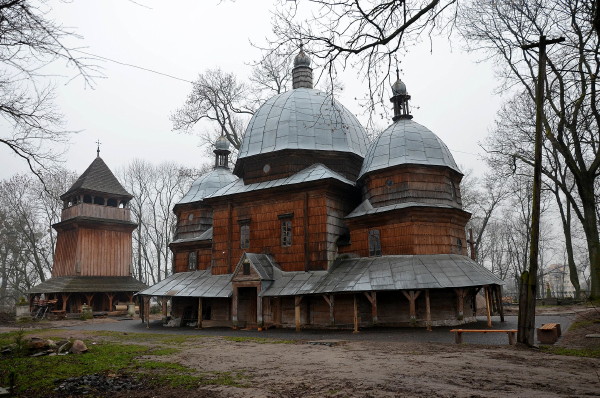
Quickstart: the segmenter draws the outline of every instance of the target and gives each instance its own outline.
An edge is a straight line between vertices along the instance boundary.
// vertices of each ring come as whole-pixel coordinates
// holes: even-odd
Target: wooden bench
[[[556,323],[548,323],[543,325],[537,329],[537,337],[541,344],[554,344],[558,339],[561,335],[561,331],[560,324]]]
[[[487,329],[451,329],[450,332],[455,332],[455,343],[460,344],[463,342],[462,337],[462,333],[507,333],[510,345],[515,345],[515,339],[517,331],[516,329],[499,330]]]

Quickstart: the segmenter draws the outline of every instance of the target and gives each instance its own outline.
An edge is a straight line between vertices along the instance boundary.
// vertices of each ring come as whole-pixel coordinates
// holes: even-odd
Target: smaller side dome
[[[198,202],[211,195],[215,192],[238,179],[235,175],[233,175],[229,169],[219,167],[199,177],[192,185],[187,193],[177,204],[178,205],[189,203]]]
[[[230,145],[229,141],[223,136],[221,136],[216,140],[215,145],[215,150],[228,151],[229,151]]]

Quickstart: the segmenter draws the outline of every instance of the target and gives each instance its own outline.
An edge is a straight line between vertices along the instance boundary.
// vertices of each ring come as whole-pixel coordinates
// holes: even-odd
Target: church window
[[[250,228],[249,224],[242,224],[240,227],[240,248],[243,249],[248,249],[250,244]]]
[[[369,230],[368,236],[369,250],[369,256],[381,256],[381,247],[380,236],[380,232],[381,231],[373,229],[375,230]]]
[[[193,251],[188,254],[188,268],[189,270],[193,270],[197,269],[197,255],[196,251]]]
[[[250,275],[250,263],[246,258],[243,263],[243,275]]]
[[[281,220],[281,246],[286,247],[288,247],[292,245],[292,221],[289,219],[285,220]]]

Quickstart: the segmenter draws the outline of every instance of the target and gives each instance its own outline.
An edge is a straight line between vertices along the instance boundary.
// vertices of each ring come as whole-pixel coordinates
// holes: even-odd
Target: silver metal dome
[[[216,140],[215,145],[215,149],[218,150],[228,151],[230,147],[230,143],[225,136],[221,136]]]
[[[406,95],[407,93],[407,89],[405,83],[403,82],[398,78],[396,82],[392,85],[392,92],[394,96],[399,95]]]
[[[298,53],[294,59],[294,67],[302,66],[306,66],[309,67],[311,63],[311,61],[308,55],[304,52],[302,48],[301,48],[299,53]]]
[[[399,119],[384,131],[370,144],[359,174],[359,178],[371,172],[405,164],[411,164],[441,166],[445,166],[461,173],[451,153],[441,139],[427,128],[409,119]]]
[[[354,153],[363,157],[366,152],[367,140],[365,130],[355,116],[342,105],[323,92],[314,89],[298,88],[273,97],[263,104],[253,116],[246,129],[239,153],[238,159],[288,149],[301,149],[348,152]]]
[[[202,175],[194,182],[186,194],[177,204],[183,204],[201,201],[205,198],[211,195],[218,190],[239,179],[227,168],[218,167],[207,173]]]

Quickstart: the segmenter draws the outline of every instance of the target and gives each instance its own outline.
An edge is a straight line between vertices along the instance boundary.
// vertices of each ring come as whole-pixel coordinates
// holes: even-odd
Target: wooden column
[[[199,297],[198,300],[198,310],[197,314],[198,318],[197,325],[196,329],[202,329],[202,318],[203,306],[203,302],[202,297]]]
[[[372,314],[372,322],[375,326],[378,322],[377,300],[376,292],[372,291],[374,292],[368,293],[370,292],[364,292],[364,294],[367,298],[371,304]]]
[[[463,320],[464,318],[464,299],[466,294],[466,290],[463,288],[455,288],[454,290],[456,294],[457,298],[457,319],[459,320]]]
[[[410,320],[411,324],[415,324],[416,322],[416,300],[420,294],[421,291],[414,291],[413,290],[406,292],[407,291],[402,291],[403,295],[409,300],[410,310]]]
[[[427,290],[425,290],[426,313],[426,317],[427,329],[428,331],[432,331],[431,311],[430,308],[430,293],[428,288]]]
[[[297,332],[301,330],[301,308],[302,296],[295,296],[295,329]]]
[[[149,328],[150,322],[149,316],[150,314],[150,296],[146,296],[145,298],[144,296],[144,317],[146,321],[147,328]]]
[[[168,315],[167,300],[169,300],[165,297],[162,297],[161,301],[162,307],[162,312],[164,317],[167,317]]]
[[[358,333],[359,331],[359,322],[358,305],[358,301],[357,294],[354,294],[353,297],[354,306],[353,310],[354,316],[354,328],[353,333]]]
[[[282,310],[281,301],[281,297],[276,297],[274,300],[273,317],[274,315],[274,324],[277,326],[281,326]]]
[[[257,289],[257,299],[256,297],[257,303],[257,320],[256,318],[258,331],[262,331],[263,329],[264,324],[263,317],[263,297],[260,296],[260,286],[258,286]]]
[[[303,202],[304,208],[303,210],[304,214],[303,220],[304,236],[304,271],[308,271],[310,266],[309,235],[309,212],[308,193],[305,193],[304,196],[304,204]]]
[[[231,262],[232,258],[232,240],[233,232],[232,209],[232,205],[230,201],[228,204],[228,210],[227,233],[227,252],[226,256],[227,262],[227,267],[228,273],[232,273],[233,271]],[[236,309],[236,323],[237,321],[237,307]],[[237,326],[234,322],[234,327],[238,327]]]
[[[85,294],[86,300],[87,300],[87,304],[92,310],[93,312],[93,301],[94,293],[90,293],[92,294]]]
[[[233,329],[237,329],[238,327],[238,289],[235,285],[233,288],[232,299],[232,312],[231,314]]]
[[[497,287],[497,292],[499,300],[498,305],[499,309],[500,317],[501,322],[505,322],[503,305],[502,294],[502,287],[503,286],[499,285]]]
[[[108,310],[109,312],[112,311],[113,307],[113,304],[114,294],[110,293],[106,293],[107,296],[109,301]]]
[[[62,296],[62,310],[66,312],[68,300],[70,296],[71,295],[63,293]]]
[[[489,286],[484,286],[485,299],[486,303],[487,327],[492,327],[491,312],[491,301],[490,294],[489,290],[490,290]]]
[[[329,295],[324,295],[322,296],[324,300],[328,303],[329,307],[329,311],[330,325],[333,326],[335,325],[334,306],[335,299],[333,294]]]

